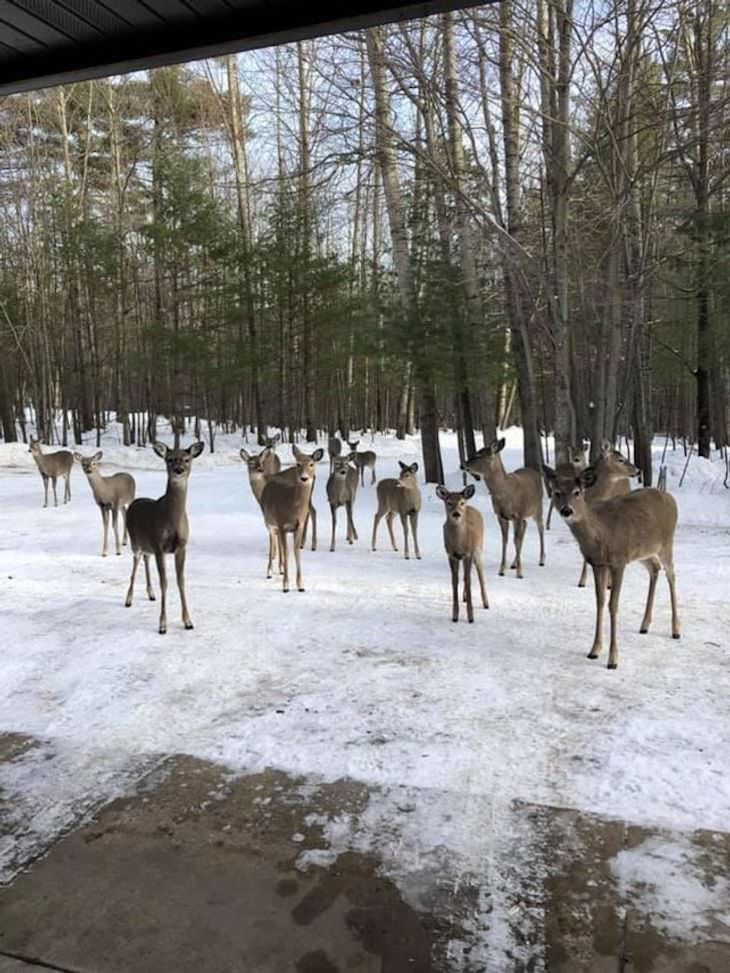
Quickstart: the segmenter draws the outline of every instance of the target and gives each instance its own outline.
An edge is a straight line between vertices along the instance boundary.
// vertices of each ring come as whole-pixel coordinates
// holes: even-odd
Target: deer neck
[[[502,462],[501,457],[497,456],[496,463],[488,465],[483,475],[487,486],[491,494],[498,495],[504,492],[507,482],[507,475]]]
[[[185,516],[187,485],[187,478],[181,481],[175,481],[168,479],[167,490],[161,499],[170,518],[175,524],[179,523]]]
[[[570,529],[577,541],[586,559],[591,563],[593,559],[590,553],[596,551],[603,546],[604,538],[603,526],[599,518],[589,504],[585,502],[583,514],[580,519],[569,524]]]

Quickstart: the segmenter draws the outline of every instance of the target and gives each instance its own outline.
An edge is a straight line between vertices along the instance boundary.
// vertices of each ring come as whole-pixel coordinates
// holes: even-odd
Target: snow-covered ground
[[[0,732],[25,733],[46,742],[0,768],[14,833],[0,845],[0,877],[7,879],[51,838],[130,785],[167,753],[188,753],[245,772],[271,767],[317,779],[353,778],[371,786],[371,803],[361,819],[327,821],[325,831],[333,848],[373,849],[409,898],[418,904],[420,875],[439,871],[455,882],[500,874],[503,886],[520,881],[519,854],[529,859],[529,837],[515,832],[514,801],[552,805],[683,833],[700,828],[730,832],[730,588],[730,493],[721,486],[725,467],[693,457],[682,490],[676,488],[685,461],[681,451],[668,454],[668,483],[681,509],[675,549],[682,640],[671,641],[667,585],[661,577],[651,634],[638,635],[648,576],[639,564],[628,569],[621,598],[619,670],[585,660],[593,633],[593,590],[575,587],[580,565],[576,544],[558,516],[547,536],[547,565],[539,569],[535,525],[529,524],[523,557],[525,578],[497,577],[498,531],[483,483],[474,501],[486,516],[488,611],[478,610],[474,625],[450,622],[449,574],[440,536],[444,509],[431,486],[422,485],[421,561],[390,552],[382,523],[377,554],[368,549],[376,489],[368,484],[359,490],[354,516],[361,540],[351,548],[344,541],[344,514],[340,512],[337,551],[330,554],[325,459],[316,486],[320,549],[302,554],[306,592],[283,595],[279,579],[265,580],[266,536],[238,454],[239,438],[218,436],[216,453],[196,460],[189,485],[188,595],[195,631],[183,631],[175,588],[171,583],[167,636],[156,634],[158,604],[146,601],[140,576],[133,609],[123,608],[130,556],[101,558],[101,519],[79,465],[73,470],[71,505],[42,509],[42,483],[25,446],[0,446],[0,610],[3,638]],[[164,492],[163,464],[150,450],[123,449],[111,431],[104,440],[104,473],[127,468],[136,475],[138,497]],[[377,451],[377,477],[396,474],[398,460],[420,460],[419,441],[367,436],[359,446]],[[498,894],[487,905],[491,949],[497,937],[517,956]],[[637,851],[614,865],[622,881],[641,885],[642,857]],[[443,435],[448,485],[461,483],[454,437]],[[520,431],[510,429],[504,459],[508,470],[520,464]],[[680,893],[695,881],[689,854],[669,864],[681,876]],[[703,890],[702,909],[713,908],[728,890]],[[475,941],[488,934],[477,904],[471,927]],[[645,871],[649,882],[658,869],[653,845]],[[459,943],[454,943],[454,970],[459,969]]]

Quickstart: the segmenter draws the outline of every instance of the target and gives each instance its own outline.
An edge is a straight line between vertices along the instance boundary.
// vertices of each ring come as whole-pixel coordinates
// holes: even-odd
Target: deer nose
[[[563,506],[560,510],[560,514],[564,517],[568,517],[572,515],[573,511],[572,507],[568,506]]]
[[[452,515],[453,519],[457,520],[460,519],[461,514],[458,512],[454,512]]]

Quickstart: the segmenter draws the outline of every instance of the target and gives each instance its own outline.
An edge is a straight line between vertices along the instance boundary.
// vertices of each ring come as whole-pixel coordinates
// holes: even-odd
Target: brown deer
[[[597,659],[603,647],[602,623],[607,584],[610,577],[610,640],[608,668],[615,669],[618,664],[617,621],[619,601],[624,571],[629,563],[639,560],[645,565],[650,577],[646,605],[639,632],[647,633],[651,623],[656,585],[660,567],[664,568],[669,586],[672,617],[672,638],[681,637],[676,599],[673,557],[673,542],[677,519],[677,505],[670,494],[651,488],[642,489],[606,500],[589,502],[586,491],[596,483],[598,473],[590,466],[577,475],[559,475],[549,467],[544,468],[545,474],[551,482],[556,507],[569,526],[586,560],[593,568],[596,598],[596,620],[594,640],[587,658]]]
[[[380,481],[377,486],[378,508],[374,516],[371,547],[375,552],[377,528],[384,514],[393,550],[398,551],[393,531],[392,520],[397,513],[400,517],[404,536],[404,557],[409,560],[408,524],[410,520],[416,559],[420,559],[417,534],[418,518],[421,507],[421,496],[416,477],[418,462],[408,465],[399,461],[400,473],[397,479],[387,478]]]
[[[351,453],[355,455],[355,462],[360,474],[360,485],[364,487],[364,474],[365,468],[369,468],[371,472],[371,485],[376,482],[375,465],[377,458],[375,452],[366,450],[361,452],[357,452],[357,447],[360,441],[348,441],[348,445]]]
[[[73,456],[71,452],[66,450],[59,450],[52,453],[43,453],[40,441],[31,436],[29,444],[29,450],[38,468],[43,481],[44,489],[44,508],[48,507],[48,483],[51,479],[54,498],[54,505],[58,506],[56,486],[57,477],[61,476],[65,477],[64,504],[70,501],[71,497],[70,484],[70,476],[73,463]]]
[[[469,473],[477,480],[483,478],[492,501],[492,506],[499,523],[502,535],[502,555],[499,570],[500,577],[505,574],[509,524],[513,521],[515,557],[510,567],[516,570],[517,578],[523,579],[521,554],[528,518],[534,519],[537,525],[540,543],[539,565],[543,566],[545,562],[543,517],[542,511],[543,491],[542,478],[536,470],[521,468],[508,474],[505,470],[500,455],[506,441],[502,438],[494,441],[466,460],[461,469]]]
[[[354,524],[352,509],[356,498],[358,483],[358,472],[353,459],[353,453],[345,457],[331,456],[335,468],[327,480],[326,491],[331,510],[332,522],[332,531],[330,552],[335,552],[335,542],[337,511],[340,506],[344,506],[346,510],[347,522],[346,540],[350,545],[359,538]]]
[[[257,454],[249,452],[241,447],[240,452],[241,459],[246,463],[251,489],[257,502],[261,507],[261,496],[268,477],[279,473],[281,465],[278,457],[272,453],[272,448],[267,446]],[[277,543],[273,533],[269,531],[269,548],[266,575],[267,579],[272,577],[273,569],[273,562],[276,555]],[[279,563],[280,572],[283,571],[283,566]]]
[[[80,463],[90,485],[94,499],[101,512],[103,540],[101,557],[106,557],[108,553],[108,532],[110,511],[116,547],[116,555],[122,555],[118,527],[118,517],[121,512],[124,524],[122,544],[127,544],[126,511],[135,498],[136,486],[133,477],[129,474],[121,472],[108,476],[102,476],[98,468],[103,455],[102,451],[97,451],[92,457],[85,457],[76,451],[73,458]]]
[[[267,529],[276,536],[283,565],[283,592],[289,592],[288,555],[287,534],[293,534],[294,553],[296,565],[296,582],[298,591],[304,591],[301,570],[301,555],[302,537],[311,508],[311,496],[315,481],[316,463],[322,459],[325,451],[318,447],[311,456],[300,451],[294,446],[295,467],[267,478],[261,497],[261,504]]]
[[[568,458],[566,463],[558,465],[558,469],[569,466],[574,470],[576,474],[580,472],[587,467],[589,463],[587,453],[588,445],[584,443],[581,447],[572,446],[568,448]],[[550,494],[550,502],[545,525],[545,530],[550,530],[551,526],[551,519],[554,507],[554,502]],[[549,493],[549,484],[546,485]]]
[[[631,491],[630,479],[639,475],[640,470],[614,448],[610,441],[604,440],[601,446],[600,454],[594,466],[596,477],[593,485],[586,489],[586,502],[591,503],[598,502],[618,496],[628,495]],[[587,563],[584,559],[578,585],[585,588],[587,576]],[[557,468],[564,476],[566,472],[562,467]]]
[[[342,451],[342,442],[337,436],[330,436],[328,439],[328,451],[330,462],[330,476],[334,471],[335,459],[341,455]]]
[[[484,610],[489,607],[484,578],[482,558],[484,531],[483,518],[478,510],[467,505],[467,501],[475,494],[474,484],[469,484],[460,492],[451,492],[439,484],[436,489],[437,496],[444,501],[446,518],[443,528],[444,544],[451,572],[452,586],[452,622],[458,622],[459,614],[459,563],[463,562],[463,583],[468,622],[472,623],[474,619],[471,589],[471,573],[472,565],[476,568]]]
[[[197,441],[186,449],[173,449],[160,442],[153,443],[154,452],[165,461],[167,470],[167,488],[165,494],[157,500],[146,498],[136,499],[128,508],[126,522],[133,555],[133,565],[125,606],[131,607],[135,578],[140,558],[144,558],[148,598],[154,600],[149,568],[149,555],[155,555],[160,584],[161,600],[158,633],[165,634],[167,630],[166,607],[167,582],[165,554],[174,554],[177,581],[182,611],[182,618],[185,629],[193,629],[186,600],[184,570],[189,527],[186,511],[187,486],[193,460],[204,450],[204,442]]]

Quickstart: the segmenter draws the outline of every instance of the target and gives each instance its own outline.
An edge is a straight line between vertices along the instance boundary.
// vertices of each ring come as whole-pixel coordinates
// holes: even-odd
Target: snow
[[[23,863],[102,803],[125,792],[169,753],[187,753],[247,773],[271,767],[312,780],[356,779],[370,787],[370,802],[362,814],[321,821],[328,847],[303,852],[301,867],[331,861],[333,850],[374,850],[410,902],[420,904],[434,877],[479,888],[474,914],[465,925],[472,941],[519,958],[509,922],[519,891],[542,880],[530,857],[534,837],[514,809],[519,802],[569,808],[650,828],[730,831],[730,673],[728,584],[730,580],[730,491],[723,489],[724,464],[692,457],[682,490],[676,488],[686,460],[681,450],[667,455],[668,485],[678,499],[680,515],[675,551],[682,640],[671,641],[667,585],[660,578],[652,632],[638,635],[648,577],[640,565],[629,567],[622,590],[619,670],[586,661],[594,619],[593,592],[576,588],[580,559],[574,540],[557,515],[547,536],[547,565],[539,569],[536,529],[529,524],[523,555],[525,580],[497,576],[499,533],[482,483],[473,502],[485,514],[488,611],[478,609],[474,624],[450,622],[449,574],[442,546],[443,505],[425,484],[419,534],[423,559],[406,561],[388,549],[382,524],[377,554],[368,550],[376,495],[367,475],[354,509],[360,541],[351,548],[344,542],[345,512],[339,511],[337,551],[329,554],[330,518],[325,496],[328,461],[321,463],[316,486],[319,550],[303,552],[304,593],[282,594],[279,578],[265,581],[266,536],[238,454],[240,437],[220,435],[215,450],[195,460],[189,488],[188,600],[196,631],[183,631],[174,584],[170,589],[167,636],[157,635],[158,603],[147,602],[139,576],[132,609],[122,607],[131,558],[101,557],[101,519],[78,463],[72,473],[72,504],[42,510],[42,484],[26,446],[0,445],[2,624],[4,642],[0,732],[26,733],[40,742],[12,763],[0,764],[0,786],[7,794],[11,826],[0,840],[0,878],[8,880]],[[138,496],[159,496],[164,490],[163,464],[151,451],[122,446],[114,426],[104,439],[102,472],[134,471]],[[618,858],[616,874],[649,914],[667,912],[643,878],[646,862],[669,861],[689,889],[697,870],[690,856],[677,861],[651,849]],[[377,451],[377,476],[396,475],[398,461],[420,459],[419,440],[367,435],[359,446]],[[442,436],[448,487],[461,485],[455,438]],[[506,430],[505,467],[520,465],[520,430]],[[458,971],[463,944],[453,942],[454,969]],[[655,442],[657,465],[664,441]],[[290,448],[276,450],[286,463]]]

